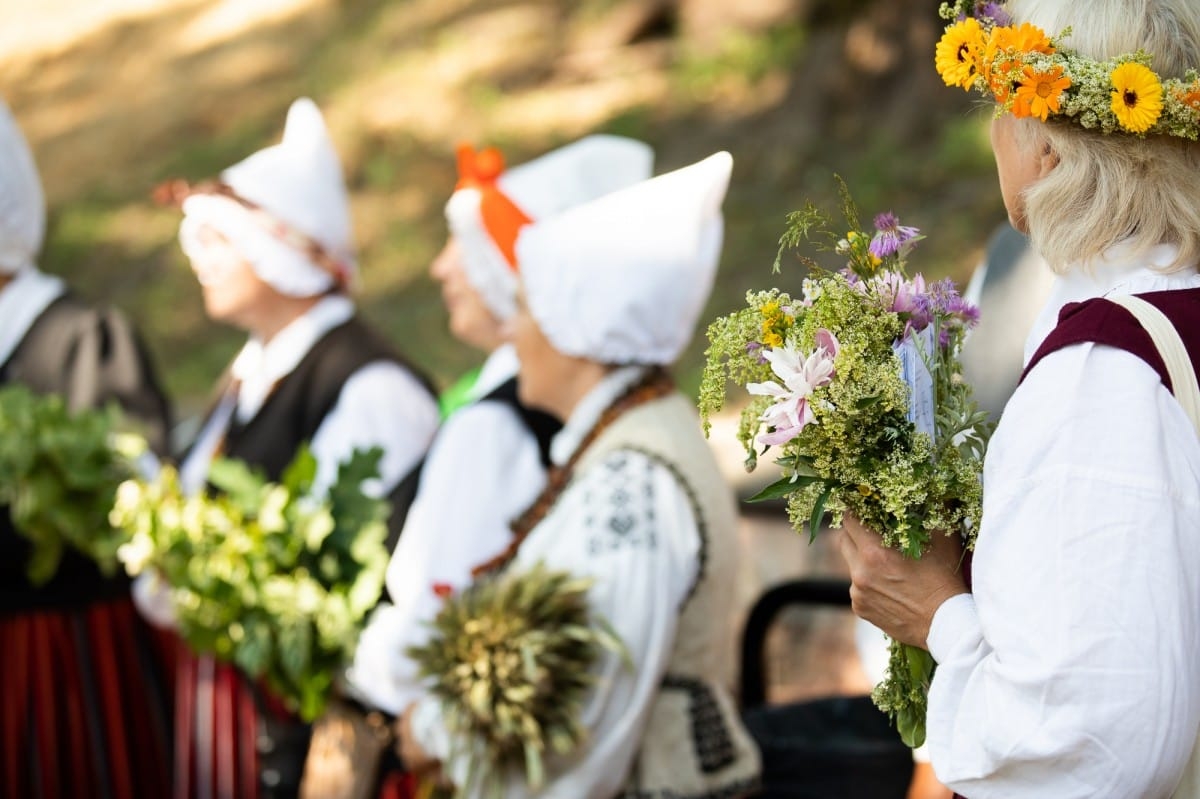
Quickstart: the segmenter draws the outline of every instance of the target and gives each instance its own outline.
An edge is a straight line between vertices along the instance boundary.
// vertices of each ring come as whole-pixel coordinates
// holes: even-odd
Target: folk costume
[[[414,666],[404,654],[408,647],[424,643],[428,636],[427,623],[442,605],[439,593],[460,588],[471,580],[471,568],[503,551],[511,539],[510,525],[535,499],[544,486],[550,439],[562,425],[546,414],[524,407],[516,396],[518,360],[512,346],[505,345],[492,352],[468,394],[469,403],[453,413],[440,430],[423,467],[418,494],[388,568],[387,587],[393,606],[380,608],[361,637],[354,664],[347,674],[355,692],[369,704],[396,716],[421,694]],[[616,136],[592,135],[513,169],[499,172],[500,162],[494,151],[459,150],[460,184],[445,208],[451,233],[461,244],[465,276],[498,320],[507,321],[515,312],[517,273],[512,247],[521,226],[497,224],[494,204],[514,206],[526,220],[540,219],[650,177],[653,155],[648,145]],[[470,501],[463,501],[463,486],[469,486]]]
[[[602,655],[594,668],[597,679],[580,712],[587,739],[571,757],[547,761],[547,783],[535,794],[519,774],[511,774],[506,795],[595,799],[614,797],[738,797],[756,784],[759,760],[728,693],[733,638],[726,603],[732,588],[737,557],[734,502],[704,441],[691,403],[676,391],[664,370],[688,344],[713,282],[723,235],[720,207],[730,176],[731,158],[723,152],[690,167],[645,182],[529,226],[515,246],[528,308],[547,339],[562,353],[617,366],[578,403],[550,448],[554,470],[542,497],[519,522],[511,549],[488,567],[525,571],[537,563],[595,581],[589,595],[593,611],[609,621],[628,650],[632,669],[614,652]],[[448,776],[462,786],[469,764],[463,754],[473,747],[446,727],[438,700],[422,697],[412,716],[412,734],[424,751],[441,760]]]
[[[143,622],[130,600],[130,582],[123,575],[105,577],[90,558],[67,548],[53,578],[34,587],[25,574],[32,547],[13,526],[7,507],[0,507],[0,774],[0,796],[24,799],[88,796],[125,798],[165,795],[169,784],[171,650],[168,642]],[[38,271],[35,262],[44,238],[45,210],[42,188],[31,153],[9,110],[0,104],[0,273],[10,280],[0,291],[0,386],[22,385],[40,394],[59,394],[73,411],[119,404],[126,418],[162,454],[169,424],[167,401],[155,378],[146,351],[128,321],[117,311],[94,309],[70,293],[61,280]]]
[[[346,292],[355,274],[349,207],[339,161],[317,107],[304,98],[292,104],[282,142],[257,153],[223,172],[217,185],[198,188],[184,200],[180,238],[184,251],[194,259],[203,252],[205,226],[221,233],[249,263],[258,277],[282,295],[322,298],[266,342],[252,337],[233,361],[225,387],[180,468],[181,479],[187,490],[203,490],[210,462],[217,454],[242,459],[276,480],[302,444],[308,442],[317,461],[317,491],[332,483],[338,465],[356,449],[382,447],[381,476],[372,490],[393,501],[393,529],[399,529],[414,491],[418,466],[438,424],[436,401],[426,382],[360,317]],[[261,687],[244,678],[234,666],[188,652],[181,656],[176,716],[175,797],[289,797],[297,792],[310,732]]]
[[[1200,277],[1194,268],[1166,275],[1154,269],[1172,264],[1178,252],[1169,244],[1139,255],[1118,245],[1086,269],[1080,264],[1056,280],[1048,302],[1028,338],[1024,360],[1031,366],[1007,406],[990,444],[985,469],[984,514],[972,564],[972,592],[945,601],[934,617],[927,643],[939,665],[929,695],[928,746],[940,779],[971,798],[1064,796],[1096,797],[1169,796],[1197,736],[1169,737],[1166,730],[1200,728],[1200,688],[1190,674],[1200,654],[1200,561],[1190,555],[1200,520],[1200,443],[1190,421],[1155,368],[1119,342],[1080,338],[1066,344],[1055,331],[1078,303],[1105,297],[1162,293],[1182,299],[1200,293]],[[1176,321],[1185,342],[1200,339],[1194,313]]]

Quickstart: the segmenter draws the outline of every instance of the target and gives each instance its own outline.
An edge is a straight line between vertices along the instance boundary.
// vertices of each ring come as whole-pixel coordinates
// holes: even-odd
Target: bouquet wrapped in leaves
[[[584,696],[594,679],[590,669],[603,649],[625,654],[624,647],[608,625],[590,612],[587,594],[593,581],[550,570],[540,564],[525,573],[504,573],[479,580],[460,592],[449,596],[433,623],[433,634],[428,642],[407,652],[443,707],[447,729],[460,738],[471,742],[470,769],[459,789],[463,795],[476,785],[500,795],[506,774],[522,768],[528,785],[536,790],[545,780],[544,759],[547,753],[563,755],[575,750],[585,734],[577,719]]]
[[[130,480],[120,486],[110,520],[127,534],[118,556],[133,576],[152,567],[167,582],[180,633],[193,649],[231,661],[249,676],[261,680],[305,720],[315,719],[322,711],[336,675],[352,655],[367,613],[375,606],[382,589],[388,554],[384,545],[388,502],[365,495],[361,483],[377,476],[381,450],[357,451],[339,467],[336,479],[323,499],[312,496],[317,464],[308,448],[302,448],[276,484],[237,460],[217,460],[210,469],[210,481],[217,491],[187,497],[181,490],[176,470],[166,466],[154,481]]]
[[[949,280],[928,283],[919,273],[910,279],[905,268],[908,253],[921,236],[889,213],[876,216],[874,232],[861,229],[853,202],[842,185],[843,208],[849,231],[832,232],[829,220],[812,205],[789,216],[775,272],[785,251],[807,241],[842,255],[847,265],[838,272],[823,271],[812,261],[799,298],[777,289],[748,293],[747,308],[715,321],[708,330],[710,342],[700,404],[705,419],[723,406],[727,380],[743,385],[753,398],[743,411],[738,434],[748,453],[748,469],[756,464],[756,445],[776,450],[783,477],[756,498],[785,498],[793,526],[815,536],[827,511],[837,525],[846,510],[882,535],[885,544],[918,559],[934,534],[961,534],[970,548],[981,514],[983,454],[992,425],[973,403],[971,388],[962,380],[959,353],[967,331],[977,320],[978,311],[966,303]],[[927,651],[891,641],[888,675],[872,694],[877,705],[893,718],[906,744],[918,746],[924,741],[927,692],[934,664]]]
[[[5,505],[16,530],[32,544],[26,572],[31,583],[40,586],[54,577],[67,546],[93,558],[107,575],[117,568],[116,552],[124,537],[109,524],[108,515],[121,482],[133,474],[131,461],[115,450],[115,410],[70,413],[61,396],[36,394],[23,386],[9,386],[0,391],[0,505]]]

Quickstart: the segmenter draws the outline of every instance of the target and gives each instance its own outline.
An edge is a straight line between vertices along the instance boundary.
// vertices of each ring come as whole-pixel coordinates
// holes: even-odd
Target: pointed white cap
[[[348,280],[355,272],[353,236],[349,202],[339,159],[320,111],[310,99],[301,97],[290,106],[282,141],[255,153],[221,173],[221,180],[237,194],[265,211],[269,216],[318,243],[325,252],[342,266]],[[313,296],[329,290],[339,281],[332,272],[316,263],[308,253],[284,237],[274,235],[235,201],[218,195],[195,194],[184,201],[185,219],[180,231],[184,250],[190,254],[200,245],[195,233],[201,223],[213,226],[227,238],[251,264],[257,275],[279,292],[291,296]]]
[[[700,162],[616,192],[525,228],[517,241],[516,250],[529,309],[544,334],[559,352],[607,364],[669,364],[675,361],[692,338],[695,325],[711,291],[723,241],[722,204],[732,171],[732,157],[721,151]]]
[[[45,199],[34,159],[26,140],[7,106],[0,101],[0,274],[13,274],[33,264],[42,247],[45,230]]]
[[[509,260],[517,230],[507,226],[499,230],[489,230],[483,212],[484,192],[498,189],[527,219],[536,221],[646,179],[652,174],[654,153],[651,147],[637,140],[601,134],[588,136],[507,171],[499,171],[498,154],[494,154],[498,175],[485,177],[485,185],[478,188],[460,174],[460,185],[445,206],[450,231],[462,249],[465,275],[495,316],[502,321],[514,315],[518,265]],[[460,172],[464,169],[460,155]]]

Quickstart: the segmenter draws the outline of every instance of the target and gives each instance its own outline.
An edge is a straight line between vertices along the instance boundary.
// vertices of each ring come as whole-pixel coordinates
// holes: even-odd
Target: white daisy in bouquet
[[[970,548],[980,519],[982,459],[992,425],[973,403],[970,386],[961,379],[960,352],[966,334],[978,319],[978,310],[962,299],[951,280],[931,281],[906,272],[907,257],[922,236],[890,213],[878,214],[872,231],[862,230],[845,186],[841,187],[848,232],[833,232],[829,220],[812,205],[790,215],[775,267],[778,273],[783,254],[805,242],[843,255],[847,265],[836,273],[822,270],[810,258],[801,259],[811,271],[796,297],[775,288],[747,294],[747,307],[712,322],[700,403],[705,420],[724,406],[727,381],[743,386],[751,398],[742,413],[738,436],[748,452],[747,468],[753,469],[759,456],[773,450],[784,475],[754,499],[785,498],[792,526],[816,536],[827,513],[835,526],[848,511],[882,534],[885,544],[917,559],[934,535],[959,534]],[[889,673],[873,693],[876,704],[893,718],[905,742],[916,747],[923,742],[927,691],[934,665],[928,652],[892,641]]]

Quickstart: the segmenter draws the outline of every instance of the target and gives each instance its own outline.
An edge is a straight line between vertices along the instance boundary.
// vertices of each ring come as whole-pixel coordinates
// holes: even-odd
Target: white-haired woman
[[[737,554],[733,500],[703,439],[695,412],[664,372],[688,343],[713,281],[722,238],[721,205],[732,165],[724,152],[691,167],[634,186],[529,226],[516,242],[525,299],[510,328],[520,362],[520,399],[565,421],[550,447],[555,472],[542,496],[517,523],[510,548],[482,569],[524,570],[538,563],[595,580],[589,596],[593,611],[609,621],[629,651],[632,669],[610,652],[595,667],[597,682],[579,716],[588,733],[580,751],[552,763],[547,784],[537,791],[512,774],[506,795],[598,799],[616,796],[740,796],[755,787],[759,760],[727,693],[728,659],[733,647],[726,602],[732,588]],[[437,698],[424,697],[409,710],[402,726],[405,761],[418,770],[440,760],[446,777],[461,783],[470,766],[459,754],[471,748],[446,728]]]
[[[218,400],[179,467],[185,490],[203,491],[212,459],[218,454],[243,460],[277,480],[302,444],[308,443],[317,462],[317,488],[331,484],[339,464],[356,449],[382,448],[381,476],[373,489],[393,502],[392,530],[399,529],[415,488],[417,468],[438,424],[436,401],[426,384],[360,316],[348,294],[354,271],[351,219],[339,161],[317,106],[304,98],[291,105],[282,141],[223,171],[218,182],[191,188],[184,200],[180,241],[202,286],[208,316],[246,331],[250,338],[232,363]],[[183,654],[180,661],[176,724],[175,796],[201,799],[291,796],[297,791],[310,730],[231,666],[208,657]]]
[[[1185,407],[1194,377],[1172,369],[1125,305],[1134,294],[1164,315],[1186,345],[1179,366],[1200,364],[1200,144],[1175,134],[1198,121],[1186,93],[1200,64],[1200,6],[1190,0],[1022,0],[1007,8],[1014,19],[1054,34],[1070,27],[1054,63],[1038,33],[1028,28],[1002,61],[1040,47],[1018,84],[993,81],[998,92],[1018,92],[991,127],[1001,189],[1012,222],[1058,275],[1050,299],[1027,340],[1025,377],[1007,405],[986,457],[983,518],[967,585],[958,569],[959,553],[952,539],[938,536],[926,557],[912,562],[880,547],[877,536],[851,521],[840,542],[851,565],[855,610],[903,642],[928,647],[938,664],[929,696],[928,744],[938,778],[971,799],[1038,797],[1195,797],[1193,748],[1200,722],[1200,443]],[[989,51],[964,20],[949,30],[938,61],[948,82],[973,85],[972,69],[988,70]],[[1122,68],[1113,59],[1140,51],[1151,60]],[[1075,85],[1079,105],[1070,105],[1063,78]]]

